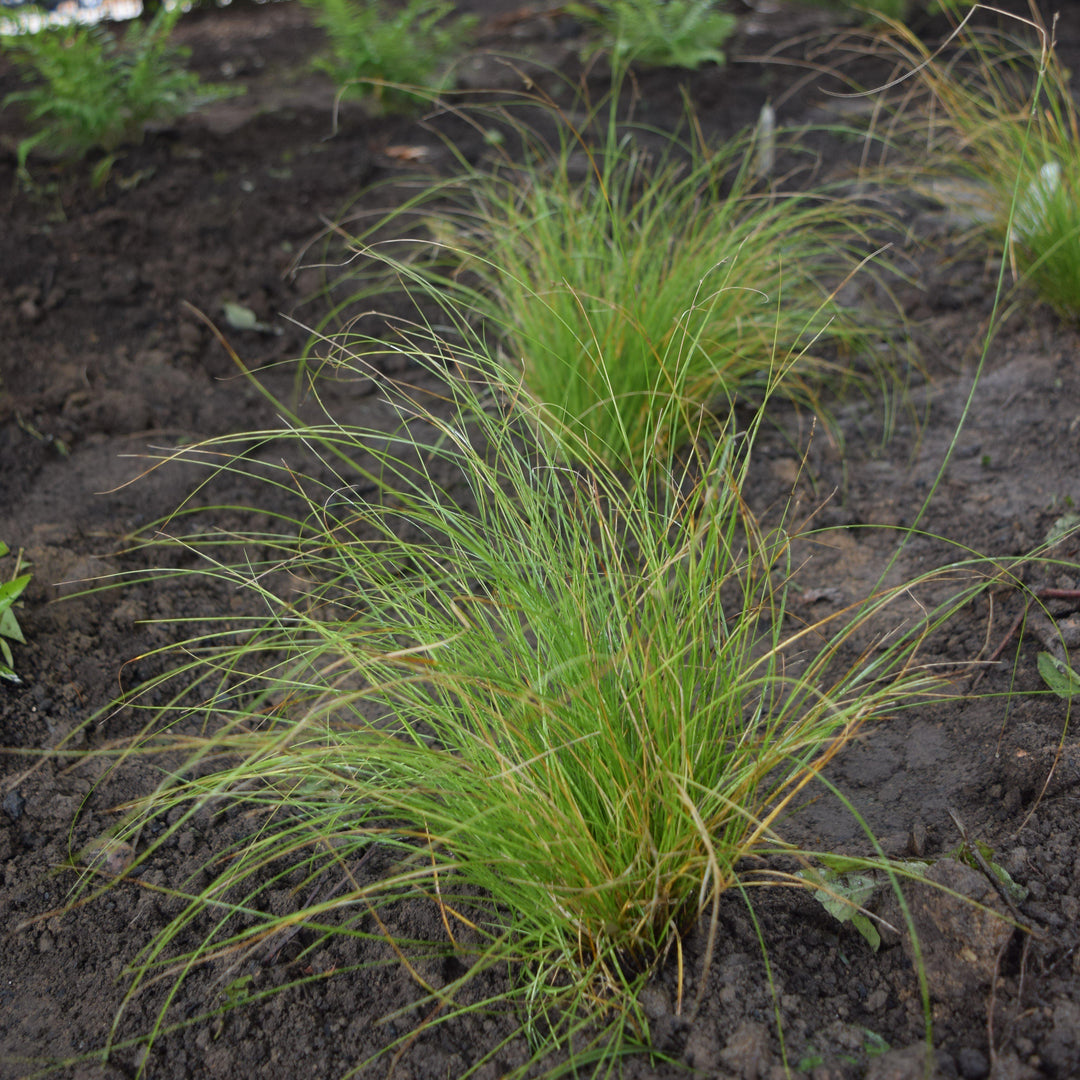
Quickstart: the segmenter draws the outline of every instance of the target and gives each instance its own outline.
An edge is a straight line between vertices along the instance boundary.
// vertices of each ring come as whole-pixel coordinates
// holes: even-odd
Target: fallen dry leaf
[[[384,155],[399,161],[410,162],[421,161],[427,158],[430,154],[429,148],[423,146],[393,145],[385,148]]]

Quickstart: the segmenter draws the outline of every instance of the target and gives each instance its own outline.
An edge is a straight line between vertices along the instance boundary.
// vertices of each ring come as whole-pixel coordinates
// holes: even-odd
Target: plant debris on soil
[[[153,789],[164,766],[152,759],[74,761],[53,749],[105,750],[140,732],[148,713],[104,708],[123,691],[160,672],[171,620],[219,617],[248,602],[223,583],[185,577],[81,595],[84,581],[149,565],[127,538],[176,509],[204,476],[185,468],[150,468],[159,450],[217,434],[274,427],[274,409],[243,375],[198,312],[219,325],[240,357],[284,401],[293,393],[294,367],[318,311],[328,229],[374,181],[449,167],[448,151],[430,125],[346,104],[333,131],[333,86],[308,65],[322,37],[296,2],[195,12],[177,32],[204,79],[238,81],[248,91],[149,135],[120,159],[106,188],[33,159],[31,192],[15,176],[16,112],[0,112],[0,297],[0,536],[33,572],[17,616],[28,644],[13,647],[22,684],[0,687],[0,1042],[0,1077],[27,1077],[59,1061],[66,1077],[343,1077],[403,1033],[416,1036],[363,1074],[429,1080],[457,1077],[501,1046],[474,1075],[491,1080],[529,1059],[515,1016],[484,1009],[442,1026],[409,1006],[423,995],[406,969],[347,937],[301,958],[305,929],[236,965],[209,963],[182,982],[150,1051],[138,1040],[153,1031],[173,980],[147,984],[125,1009],[125,969],[198,889],[245,822],[205,807],[137,877],[69,909],[77,875],[64,864],[117,821],[116,808]],[[1080,750],[1065,700],[1044,691],[1037,656],[1069,637],[1080,611],[1080,537],[1072,533],[1051,549],[1057,565],[1032,564],[1026,587],[1061,590],[981,672],[976,696],[957,695],[866,729],[829,771],[890,856],[934,860],[931,878],[951,890],[908,889],[931,995],[932,1075],[970,1079],[1080,1076]],[[623,1062],[627,1077],[717,1077],[911,1078],[926,1075],[926,1019],[910,943],[903,934],[873,952],[851,923],[836,922],[809,892],[777,888],[752,897],[769,969],[744,897],[724,895],[718,946],[706,972],[704,932],[685,939],[683,1009],[673,959],[641,1000],[656,1053]],[[800,544],[799,606],[809,620],[868,594],[888,564],[934,481],[961,418],[992,309],[998,267],[967,251],[929,216],[913,229],[914,284],[899,291],[925,368],[886,441],[880,402],[838,404],[836,439],[790,405],[758,442],[746,495],[763,515],[789,498],[827,534]],[[1080,498],[1080,336],[1046,308],[1023,296],[993,339],[971,408],[925,517],[890,571],[889,584],[960,556],[937,535],[990,557],[1017,558],[1037,548]],[[802,83],[807,72],[759,60],[792,32],[820,33],[829,17],[814,9],[758,6],[729,45],[730,64],[689,73],[642,72],[633,87],[639,120],[672,131],[685,117],[681,86],[709,132],[732,132],[753,122],[766,100],[779,101],[780,121],[800,122],[837,107],[824,78]],[[481,46],[572,73],[580,46],[564,14],[480,0]],[[949,666],[991,656],[1026,604],[1024,592],[1002,587],[968,608],[937,647]],[[867,853],[866,836],[839,802],[821,795],[789,823],[803,846]],[[958,822],[1027,893],[1017,907],[1026,935],[952,894],[1007,910],[979,865],[953,857],[962,843]],[[216,528],[249,527],[259,500],[236,475],[219,478],[206,500],[236,508],[213,519]],[[381,407],[370,383],[329,384],[322,395],[336,419],[372,421]],[[477,54],[461,59],[461,83],[518,89],[523,69]],[[395,910],[390,930],[412,940],[443,937],[437,907],[415,902]],[[1065,68],[1080,66],[1080,10],[1062,3],[1057,46]],[[240,305],[277,333],[229,327],[225,305]],[[286,877],[272,896],[285,914],[303,902]],[[507,973],[487,972],[468,993],[490,997]],[[460,126],[462,153],[482,154],[482,136]],[[433,984],[457,977],[440,959],[422,972]],[[16,75],[0,61],[0,97],[17,87]],[[107,871],[124,869],[125,851],[109,850]]]

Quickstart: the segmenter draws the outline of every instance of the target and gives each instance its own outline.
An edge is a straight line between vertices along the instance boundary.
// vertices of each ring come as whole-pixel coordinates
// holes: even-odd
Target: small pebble
[[[906,1047],[893,1049],[871,1060],[865,1074],[865,1080],[924,1080],[928,1077],[940,1077],[944,1071],[934,1067],[941,1062],[927,1062],[927,1046],[922,1042]]]
[[[650,1020],[655,1020],[670,1013],[671,1009],[668,995],[662,986],[653,984],[645,987],[641,992],[638,999],[641,1008],[645,1016]]]
[[[966,1080],[982,1080],[989,1075],[989,1063],[985,1055],[976,1048],[963,1048],[956,1054],[956,1063],[961,1076]]]
[[[699,1024],[694,1027],[687,1040],[684,1052],[684,1058],[687,1064],[696,1070],[700,1070],[707,1073],[716,1072],[720,1063],[720,1055],[721,1049],[716,1033],[703,1024]]]
[[[765,1075],[771,1065],[768,1032],[764,1025],[750,1021],[744,1021],[730,1038],[719,1056],[726,1068],[744,1080],[757,1080]]]
[[[1021,846],[1012,849],[1007,853],[1002,861],[1003,868],[1007,871],[1014,880],[1021,881],[1026,879],[1028,867],[1028,850]]]
[[[134,848],[126,842],[111,840],[103,840],[93,846],[88,855],[91,865],[110,875],[120,875],[133,863],[135,856]]]
[[[0,805],[6,814],[10,817],[12,821],[16,821],[21,817],[27,801],[19,794],[18,790],[13,790],[5,796]]]

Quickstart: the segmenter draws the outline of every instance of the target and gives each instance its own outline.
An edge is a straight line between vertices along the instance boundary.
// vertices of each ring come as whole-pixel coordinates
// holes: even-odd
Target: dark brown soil
[[[225,300],[243,304],[282,333],[228,332],[235,349],[283,397],[306,334],[280,315],[318,319],[321,272],[293,267],[320,258],[323,229],[373,181],[447,165],[447,153],[431,130],[410,119],[372,119],[352,105],[330,139],[332,87],[305,66],[321,37],[295,3],[225,9],[190,17],[180,31],[204,77],[236,79],[248,93],[158,132],[121,159],[106,190],[91,192],[85,176],[36,167],[37,194],[21,191],[15,178],[16,115],[0,113],[0,342],[0,539],[23,550],[35,576],[18,614],[29,644],[15,648],[23,686],[0,687],[0,769],[0,1077],[24,1077],[59,1061],[69,1077],[204,1077],[339,1077],[425,1017],[408,1011],[386,1026],[377,1021],[420,997],[409,974],[368,945],[337,939],[298,960],[305,937],[249,963],[246,995],[309,974],[312,980],[220,1016],[227,967],[205,966],[184,982],[165,1020],[187,1025],[158,1038],[148,1056],[134,1039],[151,1032],[171,982],[149,986],[127,1005],[107,1060],[100,1055],[125,996],[125,968],[181,908],[168,889],[188,887],[242,823],[200,814],[132,881],[65,912],[75,875],[60,869],[71,851],[108,829],[116,806],[153,788],[157,766],[135,758],[113,772],[94,759],[77,767],[47,752],[61,744],[97,751],[136,734],[146,714],[101,712],[119,692],[161,670],[153,651],[176,636],[167,620],[212,618],[242,602],[224,584],[187,578],[66,599],[80,579],[139,568],[148,556],[120,554],[130,533],[175,510],[200,477],[181,467],[145,471],[154,447],[275,424],[272,406],[245,380],[192,307],[219,321]],[[913,889],[909,901],[924,944],[938,1074],[967,1077],[1080,1076],[1080,750],[1062,700],[1035,692],[1047,625],[1012,644],[969,696],[878,724],[844,753],[831,774],[890,854],[940,858],[960,843],[950,809],[1029,893],[1019,912],[1037,933],[1016,936],[944,892]],[[922,1076],[923,1008],[908,946],[887,941],[878,954],[801,892],[774,890],[754,903],[772,979],[742,898],[723,897],[719,946],[707,972],[701,931],[686,939],[687,1001],[701,993],[697,1015],[676,1011],[676,971],[664,969],[642,999],[656,1045],[670,1060],[635,1057],[624,1064],[629,1077],[778,1077],[801,1070],[816,1078]],[[937,477],[971,387],[997,272],[981,258],[959,258],[953,241],[927,217],[911,250],[919,285],[902,291],[929,377],[912,391],[920,423],[902,417],[890,442],[880,440],[880,401],[837,406],[844,451],[793,411],[762,437],[748,494],[764,514],[791,493],[829,534],[802,549],[801,614],[818,616],[871,590],[896,550],[900,534],[859,525],[910,525]],[[1080,337],[1043,308],[1025,301],[994,339],[965,423],[921,527],[962,547],[922,538],[906,543],[888,580],[902,580],[973,551],[1004,558],[1030,552],[1080,496]],[[475,1075],[496,1078],[528,1056],[512,1015],[488,1011],[421,1031],[392,1069],[397,1080],[455,1078],[496,1050]],[[712,132],[752,123],[767,95],[783,101],[782,116],[803,118],[831,105],[815,84],[786,96],[796,73],[747,61],[687,77],[688,96]],[[486,0],[484,44],[574,71],[576,43],[566,20]],[[1022,595],[1004,587],[968,608],[935,647],[948,663],[988,654],[1023,607]],[[800,842],[841,850],[869,850],[847,811],[822,797],[790,824]],[[822,16],[799,10],[749,16],[733,53],[761,54],[785,33],[819,27]],[[660,71],[639,82],[639,117],[663,129],[684,115],[677,78]],[[1076,538],[1055,548],[1058,566],[1028,571],[1028,586],[1079,587]],[[980,873],[945,859],[933,872],[954,891],[1001,906]],[[328,389],[330,407],[344,420],[377,416],[369,385]],[[401,935],[441,938],[438,913],[419,904],[395,914]],[[1080,13],[1069,7],[1057,31],[1067,67],[1080,62]],[[511,69],[477,58],[461,68],[472,85],[516,79]],[[243,506],[262,498],[233,477],[213,490],[214,501]],[[1080,604],[1053,599],[1050,614],[1067,622]],[[283,884],[273,895],[286,911],[303,900]],[[0,97],[17,85],[0,62]],[[498,993],[494,974],[470,992]],[[420,160],[405,161],[399,147],[424,148]],[[389,1056],[361,1074],[388,1075]],[[244,524],[240,510],[218,524]]]

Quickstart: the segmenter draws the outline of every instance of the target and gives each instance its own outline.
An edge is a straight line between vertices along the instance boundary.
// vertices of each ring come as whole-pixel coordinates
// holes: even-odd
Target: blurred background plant
[[[613,66],[622,66],[628,63],[695,69],[708,61],[721,65],[726,61],[722,48],[736,28],[737,20],[732,13],[722,10],[717,0],[670,0],[660,3],[655,0],[596,0],[588,4],[571,3],[566,10],[598,28],[599,40],[589,51],[609,49]]]
[[[26,564],[20,549],[11,577],[0,584],[0,679],[17,684],[22,681],[14,668],[14,660],[9,641],[25,645],[25,638],[15,613],[15,606],[32,577],[30,573],[20,573]],[[0,540],[0,558],[8,555],[10,550],[7,544]]]
[[[132,21],[121,39],[102,26],[49,28],[33,33],[1,36],[0,46],[21,72],[29,88],[7,94],[1,106],[22,105],[31,132],[17,147],[19,169],[25,173],[28,156],[37,149],[65,161],[79,161],[96,150],[103,153],[91,173],[95,187],[106,180],[122,145],[140,142],[148,123],[170,121],[216,99],[239,92],[237,88],[201,82],[197,75],[181,67],[188,50],[170,45],[169,38],[183,10],[178,6],[170,10],[162,9],[148,22]]]
[[[1057,58],[1052,33],[1033,7],[1031,18],[1013,17],[990,27],[968,21],[958,24],[954,44],[947,52],[935,52],[910,32],[895,26],[891,39],[931,96],[932,118],[920,137],[929,144],[937,175],[946,176],[937,193],[995,249],[1003,252],[1015,279],[1028,285],[1066,320],[1080,320],[1080,129],[1069,75]],[[949,177],[967,177],[967,185],[950,187]]]
[[[802,3],[829,9],[841,13],[847,13],[857,18],[872,17],[902,22],[914,20],[918,16],[932,16],[957,13],[973,6],[978,0],[798,0]]]
[[[585,48],[587,57],[606,49],[616,70],[631,64],[695,69],[708,62],[722,65],[726,62],[725,45],[738,28],[738,15],[731,0],[588,0],[567,4],[566,11],[596,28],[596,39]],[[976,0],[799,0],[802,4],[820,7],[855,20],[881,19],[901,21],[953,12],[971,6]]]
[[[451,63],[471,41],[477,22],[476,16],[452,16],[456,6],[449,0],[409,0],[401,7],[391,7],[378,0],[302,0],[313,13],[316,24],[326,32],[330,42],[330,52],[315,63],[333,79],[342,93],[351,92],[370,97],[389,111],[414,109],[425,99],[407,91],[410,86],[426,92],[443,88]]]

